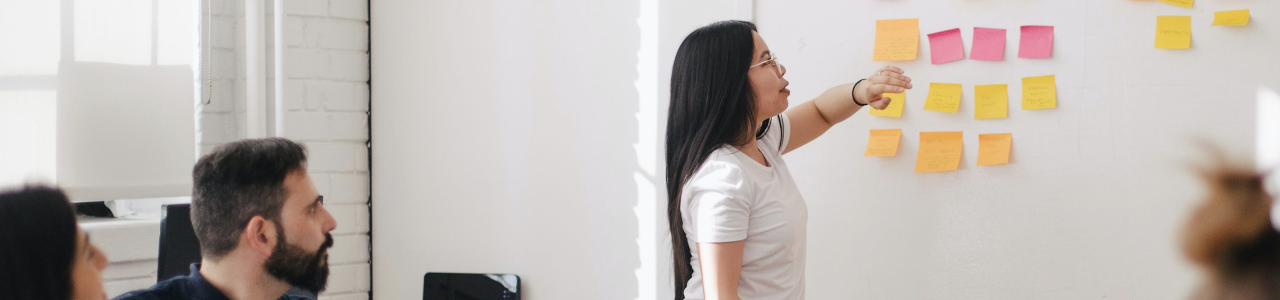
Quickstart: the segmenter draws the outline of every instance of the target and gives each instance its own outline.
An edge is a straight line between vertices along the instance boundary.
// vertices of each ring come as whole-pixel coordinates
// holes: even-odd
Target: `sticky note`
[[[1161,2],[1184,7],[1188,8],[1192,8],[1194,3],[1194,0],[1158,0]]]
[[[1008,97],[1007,84],[996,84],[994,85],[979,85],[975,86],[975,102],[974,106],[975,110],[975,119],[994,119],[1007,117]]]
[[[1023,90],[1022,97],[1022,110],[1035,109],[1043,109],[1056,108],[1056,80],[1054,75],[1046,75],[1048,76],[1028,77],[1022,79]]]
[[[979,152],[977,165],[981,166],[1007,164],[1009,159],[1012,137],[1012,133],[1002,133],[998,134],[979,134]]]
[[[961,100],[962,90],[962,84],[936,83],[931,83],[925,105],[925,109],[928,110],[952,113],[956,113]]]
[[[963,147],[963,136],[962,132],[920,132],[920,141],[915,172],[918,173],[950,171],[958,169],[960,159],[962,155]]]
[[[1054,40],[1054,26],[1021,26],[1021,32],[1018,58],[1046,59],[1051,57]]]
[[[1191,16],[1157,16],[1157,23],[1155,49],[1189,49],[1191,42]]]
[[[970,56],[971,59],[989,61],[1001,61],[1005,50],[1006,34],[1006,29],[999,29],[976,27],[974,31],[973,39]]]
[[[1249,9],[1243,9],[1241,10],[1223,11],[1215,12],[1215,19],[1211,26],[1242,26],[1248,24],[1250,18]]]
[[[928,35],[931,51],[931,62],[935,65],[959,60],[964,58],[963,43],[959,28],[932,33]]]
[[[870,113],[872,115],[885,117],[900,118],[905,104],[905,93],[885,93],[881,96],[890,99],[889,105],[883,110],[871,108]]]
[[[901,129],[885,129],[875,130],[871,130],[867,148],[863,156],[895,156],[901,136]]]
[[[896,61],[913,60],[916,58],[919,45],[919,27],[918,19],[897,19],[895,20],[877,20],[876,25],[876,35],[875,46],[873,56],[873,61]]]

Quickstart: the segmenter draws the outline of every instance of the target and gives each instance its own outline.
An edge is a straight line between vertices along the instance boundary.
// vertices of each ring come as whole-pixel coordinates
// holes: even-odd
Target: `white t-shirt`
[[[681,216],[692,254],[691,264],[693,272],[684,294],[686,299],[695,300],[704,299],[702,276],[697,249],[697,243],[731,242],[745,240],[742,270],[737,291],[742,299],[761,300],[804,300],[807,220],[807,207],[781,155],[786,143],[783,137],[790,138],[790,123],[784,114],[772,119],[770,127],[764,138],[758,140],[758,146],[771,166],[766,167],[731,146],[725,146],[713,152],[682,189]]]

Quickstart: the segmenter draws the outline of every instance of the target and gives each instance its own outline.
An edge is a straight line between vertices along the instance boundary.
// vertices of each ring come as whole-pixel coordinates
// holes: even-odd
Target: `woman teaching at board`
[[[875,71],[869,78],[831,88],[816,98],[788,110],[788,81],[784,79],[786,71],[756,31],[753,23],[742,21],[722,21],[695,30],[679,45],[672,72],[670,105],[666,136],[666,174],[669,228],[672,236],[676,299],[804,299],[807,208],[781,156],[817,138],[834,125],[848,118],[866,105],[883,110],[891,101],[880,94],[901,92],[913,86],[900,68],[888,66]]]

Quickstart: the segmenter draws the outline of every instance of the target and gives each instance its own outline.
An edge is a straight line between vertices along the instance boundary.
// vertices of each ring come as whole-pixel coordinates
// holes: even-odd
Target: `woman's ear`
[[[274,250],[279,239],[276,228],[277,224],[260,216],[254,216],[248,223],[243,233],[242,243],[246,244],[252,251],[266,257],[271,255]]]

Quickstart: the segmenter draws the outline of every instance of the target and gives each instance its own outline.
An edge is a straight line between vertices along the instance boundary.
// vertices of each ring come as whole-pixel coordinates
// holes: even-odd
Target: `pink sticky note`
[[[1018,58],[1027,58],[1046,59],[1051,57],[1053,44],[1054,30],[1054,26],[1021,26],[1021,36],[1019,52]]]
[[[990,61],[1002,61],[1004,52],[1006,39],[1006,30],[989,28],[975,27],[974,31],[972,47],[970,54],[970,59]]]
[[[933,33],[928,35],[930,43],[932,64],[935,65],[959,60],[964,58],[962,37],[958,28],[954,29]]]

